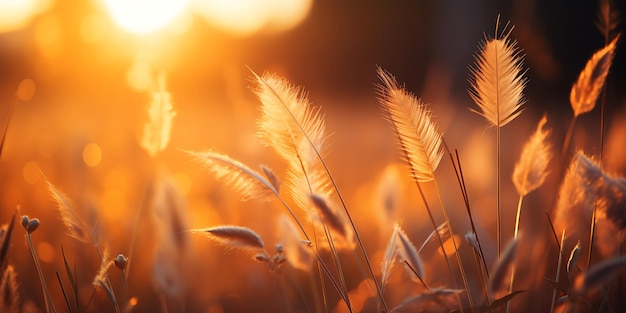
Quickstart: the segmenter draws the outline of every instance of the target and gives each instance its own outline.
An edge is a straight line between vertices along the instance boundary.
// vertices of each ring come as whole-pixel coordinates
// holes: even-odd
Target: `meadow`
[[[597,36],[604,39],[578,68],[558,110],[525,94],[534,70],[527,65],[525,48],[515,39],[520,30],[504,16],[493,16],[493,28],[476,35],[474,61],[467,66],[464,99],[446,95],[446,78],[431,73],[432,84],[417,93],[397,73],[372,63],[370,91],[346,98],[316,95],[286,75],[244,64],[223,72],[225,97],[212,104],[179,105],[170,85],[183,84],[164,71],[150,71],[143,93],[131,96],[143,105],[121,108],[103,105],[91,112],[79,105],[68,110],[27,104],[40,92],[34,79],[24,79],[18,84],[7,107],[0,145],[3,218],[0,230],[0,312],[528,312],[619,312],[626,304],[626,257],[622,256],[626,218],[626,115],[612,80],[622,44],[619,16],[607,0],[597,5]],[[76,124],[91,131],[77,134]]]

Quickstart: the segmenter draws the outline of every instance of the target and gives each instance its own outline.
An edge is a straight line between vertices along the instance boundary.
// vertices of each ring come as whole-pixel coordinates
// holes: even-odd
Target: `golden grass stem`
[[[514,239],[515,241],[518,237],[521,212],[522,204],[524,196],[520,195],[519,197],[516,215],[515,225],[514,232]],[[513,288],[516,270],[516,264],[513,264],[512,269],[510,282],[509,287],[509,294],[513,293]],[[508,313],[510,309],[510,302],[512,301],[507,301],[506,313],[507,312]]]
[[[36,267],[40,280],[41,285],[44,293],[44,300],[47,313],[55,313],[56,311],[53,303],[52,302],[52,298],[49,293],[45,280],[39,259],[33,245],[31,234],[27,233],[26,235],[27,243]]]

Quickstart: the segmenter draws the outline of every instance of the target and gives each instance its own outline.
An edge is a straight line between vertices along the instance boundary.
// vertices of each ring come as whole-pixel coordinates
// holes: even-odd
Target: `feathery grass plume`
[[[415,180],[419,182],[426,182],[434,180],[434,173],[443,156],[442,144],[442,137],[431,118],[433,114],[428,107],[412,94],[400,87],[393,76],[378,66],[377,71],[380,80],[384,83],[379,88],[379,101],[386,118],[393,126],[412,171]]]
[[[585,294],[594,289],[598,288],[611,279],[620,271],[626,269],[626,257],[618,257],[606,260],[605,260],[595,265],[584,274],[583,279],[576,280],[575,287],[575,292],[579,294]]]
[[[318,210],[321,220],[324,224],[344,237],[348,236],[344,221],[341,218],[330,206],[328,200],[319,195],[315,194],[310,195],[311,202]]]
[[[284,254],[287,261],[292,267],[305,271],[310,271],[313,264],[316,259],[314,255],[314,251],[309,242],[305,240],[301,240],[301,234],[291,218],[284,214],[280,214],[277,224],[278,237],[282,239],[282,242],[285,249]]]
[[[397,251],[397,240],[398,232],[401,228],[395,223],[392,233],[386,246],[381,266],[381,288],[383,291],[391,274],[391,270],[392,270],[396,261]]]
[[[598,12],[598,16],[596,22],[597,27],[604,36],[607,44],[609,41],[612,33],[616,28],[619,23],[619,13],[613,5],[611,0],[600,0],[600,4]]]
[[[0,312],[11,313],[16,313],[20,312],[20,305],[18,289],[18,285],[16,276],[16,271],[12,265],[8,265],[5,269],[0,284]]]
[[[471,73],[470,78],[471,88],[469,92],[471,97],[481,111],[470,109],[474,112],[484,117],[491,125],[496,127],[497,171],[497,192],[496,218],[497,246],[498,256],[500,256],[502,243],[501,236],[500,173],[500,128],[504,126],[520,115],[522,111],[521,107],[524,102],[523,91],[527,81],[522,68],[522,57],[515,41],[509,38],[512,27],[507,31],[507,24],[500,35],[498,33],[499,15],[496,24],[495,38],[485,39],[476,58],[476,64],[470,68]]]
[[[485,39],[480,48],[480,52],[476,57],[476,65],[471,67],[471,76],[470,80],[471,86],[470,95],[481,111],[470,109],[474,112],[484,117],[491,125],[499,128],[507,124],[520,115],[522,111],[521,107],[524,102],[523,91],[527,80],[523,77],[522,60],[516,41],[509,38],[512,28],[507,31],[507,26],[498,37],[498,25],[496,25],[496,38]]]
[[[97,288],[99,285],[98,280],[106,281],[106,277],[109,269],[113,264],[113,260],[111,260],[109,256],[108,249],[105,248],[103,252],[100,266],[96,275],[92,281],[92,285]]]
[[[626,229],[626,179],[619,177],[614,177],[603,172],[602,182],[597,184],[597,188],[596,191],[598,208],[604,211],[607,219],[616,225],[621,230]]]
[[[230,225],[223,225],[209,228],[191,229],[191,232],[204,235],[229,249],[260,250],[264,250],[264,244],[261,237],[254,231],[246,227]]]
[[[397,250],[398,256],[410,266],[415,272],[419,276],[419,280],[423,280],[425,277],[424,265],[417,251],[417,250],[408,237],[398,224],[394,225],[394,230],[397,229],[396,241],[397,246]],[[415,280],[412,274],[411,278]],[[412,273],[414,271],[408,271]]]
[[[618,35],[608,44],[603,48],[599,50],[590,58],[581,72],[577,80],[571,88],[570,97],[570,103],[574,113],[574,118],[593,109],[605,83],[605,81],[611,66],[616,46],[620,36]]]
[[[588,159],[581,150],[572,157],[565,175],[561,183],[558,194],[556,207],[553,218],[555,230],[560,233],[571,225],[576,227],[578,221],[576,218],[578,214],[573,214],[574,218],[569,219],[570,211],[578,212],[587,210],[592,206],[592,201],[588,195],[592,192],[591,185],[589,182],[590,177],[587,176],[584,169],[588,163]]]
[[[157,79],[157,85],[155,89],[152,93],[152,101],[148,109],[148,121],[144,126],[143,136],[141,140],[141,145],[148,153],[152,157],[154,157],[166,148],[169,142],[173,119],[176,114],[173,110],[170,93],[165,89],[166,80],[163,72]]]
[[[50,194],[57,204],[57,207],[62,221],[66,227],[68,235],[80,241],[97,246],[100,240],[100,231],[98,222],[94,211],[94,220],[90,227],[81,220],[74,208],[74,205],[70,199],[62,192],[58,189],[44,176],[44,180],[46,183]]]
[[[501,258],[497,262],[492,271],[489,282],[488,286],[489,294],[492,299],[499,292],[505,289],[507,280],[506,277],[510,270],[515,264],[519,239],[514,239],[509,242],[507,246],[503,252]]]
[[[318,108],[312,108],[306,95],[302,88],[292,86],[283,78],[270,74],[266,74],[262,77],[255,75],[258,85],[254,91],[261,101],[261,116],[258,121],[259,130],[258,135],[264,144],[273,148],[289,165],[287,172],[286,188],[290,191],[297,205],[301,208],[308,208],[309,202],[308,195],[313,193],[328,198],[331,192],[329,179],[324,170],[320,158],[320,154],[323,150],[326,137],[325,133],[325,122]]]
[[[227,184],[232,186],[235,191],[241,194],[243,202],[250,199],[256,199],[262,201],[269,201],[273,195],[278,195],[278,188],[274,185],[278,183],[275,176],[271,176],[267,179],[262,175],[240,162],[226,155],[209,150],[205,152],[187,152],[193,157],[199,161],[215,175],[218,180],[222,180]],[[266,167],[261,167],[265,173],[274,173]]]
[[[551,144],[547,141],[550,131],[543,128],[547,122],[547,117],[544,115],[540,121],[535,132],[525,144],[519,160],[515,166],[512,178],[519,195],[524,196],[541,186],[545,180],[548,174],[547,169],[549,163],[552,157]]]
[[[579,258],[582,247],[580,239],[572,250],[570,254],[570,256],[567,263],[567,272],[570,277],[578,259]]]

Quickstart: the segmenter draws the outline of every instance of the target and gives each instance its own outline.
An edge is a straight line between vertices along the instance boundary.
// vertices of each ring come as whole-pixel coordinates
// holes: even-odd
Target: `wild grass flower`
[[[496,211],[496,232],[498,257],[500,255],[502,243],[501,230],[500,155],[500,128],[506,125],[520,115],[522,111],[521,107],[524,102],[523,91],[527,81],[522,67],[522,58],[517,43],[509,38],[512,28],[507,31],[507,26],[503,29],[501,34],[498,34],[499,20],[499,15],[496,24],[495,38],[485,39],[476,58],[476,65],[471,68],[470,85],[471,83],[470,96],[481,111],[470,109],[474,112],[484,117],[491,125],[496,127],[497,172]]]

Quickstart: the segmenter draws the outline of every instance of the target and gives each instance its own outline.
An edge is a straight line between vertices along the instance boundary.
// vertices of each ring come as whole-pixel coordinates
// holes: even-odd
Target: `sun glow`
[[[128,31],[137,34],[145,34],[153,32],[163,28],[172,22],[184,12],[188,4],[188,0],[105,0],[105,4],[116,24]]]

